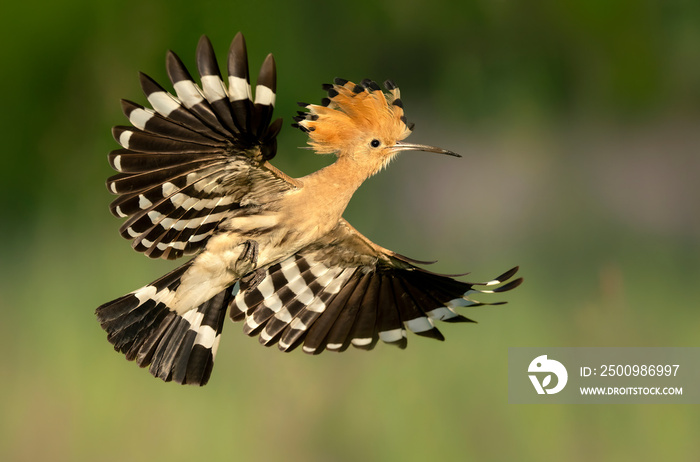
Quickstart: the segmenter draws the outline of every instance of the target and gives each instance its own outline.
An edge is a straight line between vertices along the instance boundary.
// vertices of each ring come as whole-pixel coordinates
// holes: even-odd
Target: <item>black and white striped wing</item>
[[[274,59],[269,54],[260,71],[253,100],[249,80],[246,46],[240,32],[232,42],[228,57],[228,78],[226,83],[222,79],[211,44],[204,35],[197,46],[197,65],[201,79],[201,86],[196,84],[180,59],[172,52],[168,53],[166,62],[168,74],[175,90],[174,95],[166,91],[148,76],[141,74],[141,84],[152,109],[127,101],[122,102],[123,111],[133,126],[118,126],[113,129],[113,135],[123,148],[110,153],[109,160],[112,167],[120,173],[108,179],[107,186],[110,192],[120,196],[109,206],[114,215],[127,219],[120,229],[122,236],[133,241],[133,248],[153,258],[173,259],[200,250],[220,223],[241,207],[260,204],[263,198],[274,199],[276,195],[295,187],[294,182],[267,163],[276,153],[276,137],[281,127],[281,118],[270,124],[275,101],[276,75]]]
[[[445,339],[435,325],[435,321],[456,322],[473,322],[456,312],[455,308],[488,304],[472,300],[471,295],[477,293],[498,293],[510,290],[521,284],[522,278],[511,280],[518,268],[514,268],[488,282],[468,283],[421,269],[414,265],[414,261],[377,246],[352,228],[345,220],[341,220],[337,228],[322,241],[267,269],[264,279],[256,285],[241,281],[240,289],[231,304],[230,315],[234,321],[245,321],[244,330],[248,335],[259,335],[260,342],[268,346],[277,343],[281,350],[289,351],[301,345],[306,353],[317,354],[324,350],[343,351],[351,345],[361,349],[371,350],[379,340],[405,348],[407,343],[407,331],[439,340]]]

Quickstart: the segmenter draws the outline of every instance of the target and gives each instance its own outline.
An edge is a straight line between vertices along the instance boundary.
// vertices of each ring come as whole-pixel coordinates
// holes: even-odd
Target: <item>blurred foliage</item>
[[[700,3],[696,1],[582,0],[521,2],[393,0],[342,2],[88,1],[60,2],[18,2],[5,6],[1,41],[3,154],[0,158],[0,231],[6,242],[0,266],[1,407],[0,460],[35,461],[202,459],[279,460],[694,460],[700,450],[695,406],[519,406],[507,404],[506,371],[508,346],[697,346],[700,213],[700,155]],[[445,326],[446,344],[410,337],[407,352],[380,346],[370,354],[355,351],[311,357],[263,349],[228,321],[211,384],[200,390],[160,383],[112,351],[93,317],[94,307],[162,275],[173,263],[149,261],[129,250],[108,210],[106,153],[116,147],[108,129],[124,122],[118,102],[121,97],[143,102],[136,75],[142,70],[165,84],[164,51],[170,47],[192,67],[197,37],[206,32],[221,58],[238,29],[245,33],[253,70],[271,50],[279,69],[277,114],[290,120],[298,101],[318,101],[323,95],[319,85],[335,77],[393,79],[401,86],[409,117],[418,127],[411,140],[439,145],[466,155],[460,160],[408,153],[358,191],[345,216],[378,243],[419,259],[441,258],[437,272],[474,271],[474,279],[485,279],[519,262],[527,283],[507,297],[509,305],[470,312],[480,325]],[[303,134],[285,126],[275,165],[298,177],[329,162],[295,148],[306,143]]]

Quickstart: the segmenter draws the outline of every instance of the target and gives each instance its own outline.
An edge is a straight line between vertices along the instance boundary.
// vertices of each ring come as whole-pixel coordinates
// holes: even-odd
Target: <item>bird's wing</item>
[[[276,68],[271,54],[261,66],[253,101],[249,80],[247,54],[243,36],[239,33],[233,41],[228,56],[228,82],[222,79],[210,41],[203,35],[197,47],[196,59],[202,86],[196,84],[180,59],[172,51],[167,54],[166,67],[176,94],[170,94],[145,74],[141,74],[141,85],[153,110],[126,100],[122,102],[124,112],[132,126],[114,126],[113,135],[123,148],[109,153],[111,166],[120,173],[108,179],[107,186],[110,192],[120,196],[109,206],[113,214],[127,219],[120,229],[122,236],[133,241],[133,248],[151,257],[173,259],[202,249],[220,223],[240,208],[259,205],[265,200],[273,200],[284,192],[297,187],[297,183],[269,164],[276,151],[276,137],[281,127],[281,118],[270,123],[275,102]]]
[[[234,321],[245,320],[244,331],[249,335],[259,335],[260,342],[266,345],[278,343],[280,350],[289,351],[302,344],[305,352],[317,355],[325,349],[343,351],[351,345],[361,349],[372,349],[379,340],[405,348],[407,329],[422,336],[443,340],[443,336],[435,326],[433,321],[466,322],[472,321],[457,313],[454,308],[487,304],[472,300],[470,294],[504,292],[516,287],[522,282],[521,278],[509,281],[517,271],[516,267],[489,281],[481,283],[466,283],[419,268],[416,264],[422,263],[381,248],[359,233],[342,218],[336,228],[323,239],[283,261],[268,268],[260,282],[241,281],[238,293],[232,303],[230,314]]]

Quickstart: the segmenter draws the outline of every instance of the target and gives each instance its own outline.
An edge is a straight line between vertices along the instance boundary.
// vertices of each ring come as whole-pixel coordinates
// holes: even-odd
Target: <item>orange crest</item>
[[[398,88],[390,81],[384,82],[388,93],[384,93],[376,82],[366,79],[359,85],[343,79],[336,78],[333,85],[328,84],[322,87],[328,91],[328,98],[324,98],[321,105],[298,103],[310,112],[299,112],[294,125],[309,134],[309,143],[317,153],[324,154],[350,149],[370,136],[390,145],[404,139],[411,133],[412,125],[407,124]]]

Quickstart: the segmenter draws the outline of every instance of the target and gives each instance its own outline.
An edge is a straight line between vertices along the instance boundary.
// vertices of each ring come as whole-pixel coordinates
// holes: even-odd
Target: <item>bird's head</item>
[[[412,150],[441,153],[456,156],[460,155],[437,147],[402,142],[411,134],[413,124],[407,123],[398,87],[392,81],[386,81],[384,85],[388,93],[383,92],[377,83],[367,79],[363,80],[359,85],[346,80],[336,78],[333,84],[323,85],[328,92],[328,97],[323,99],[321,105],[298,103],[309,112],[299,112],[294,125],[308,134],[310,147],[319,154],[335,153],[339,157],[348,156],[368,167],[372,174],[382,170],[399,151]]]

